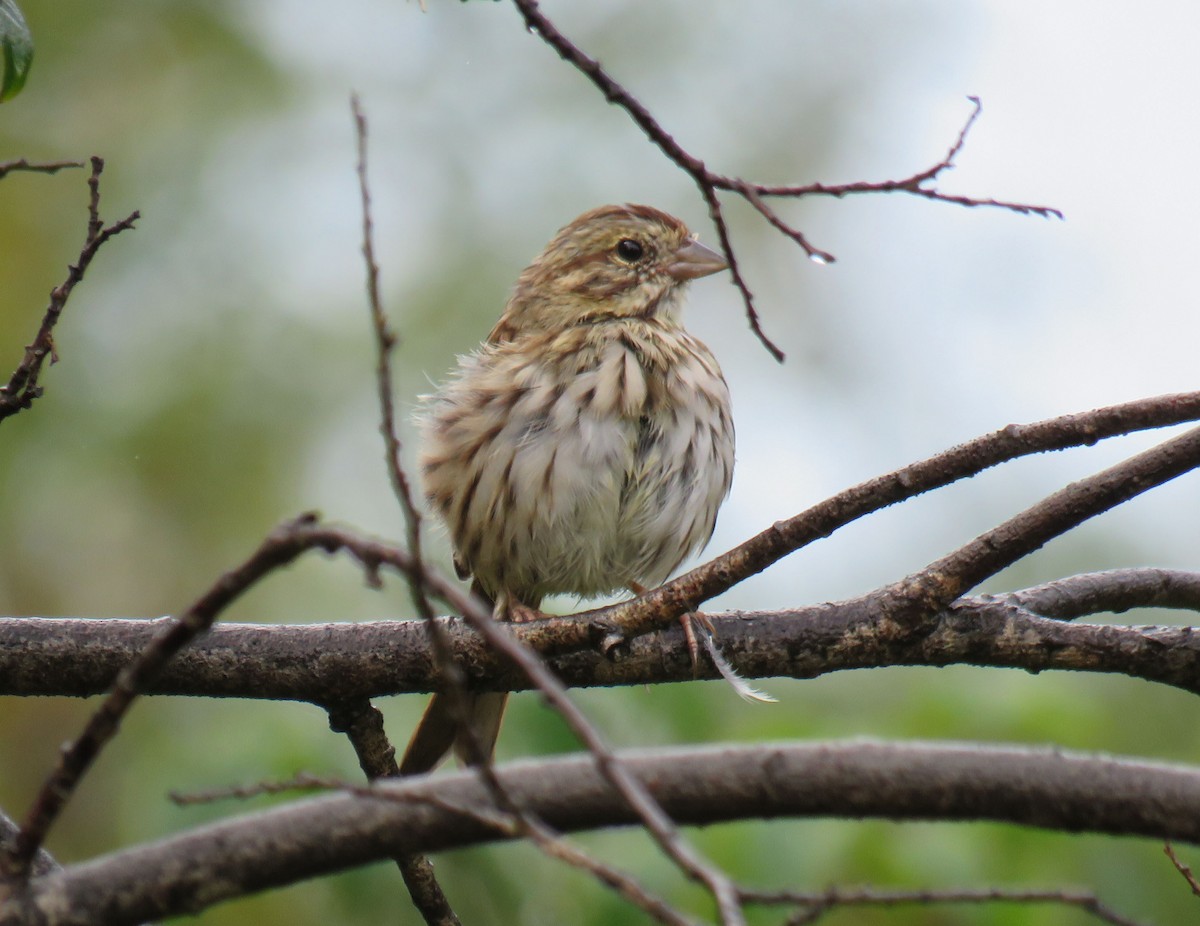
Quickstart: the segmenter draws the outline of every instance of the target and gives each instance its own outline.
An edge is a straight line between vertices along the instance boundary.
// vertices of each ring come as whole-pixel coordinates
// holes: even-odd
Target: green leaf
[[[0,65],[0,102],[10,99],[19,93],[25,82],[33,58],[33,45],[32,36],[22,15],[14,0],[0,0]]]

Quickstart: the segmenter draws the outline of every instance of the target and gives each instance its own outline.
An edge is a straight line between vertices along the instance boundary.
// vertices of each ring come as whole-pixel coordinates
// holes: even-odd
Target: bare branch
[[[1164,842],[1164,852],[1167,856],[1175,868],[1185,880],[1194,896],[1200,897],[1200,882],[1197,881],[1190,867],[1182,862],[1178,857],[1171,842],[1168,840]]]
[[[589,874],[657,921],[672,926],[695,926],[694,922],[660,898],[650,893],[635,879],[626,873],[605,864],[584,852],[555,832],[535,817],[525,812],[515,815],[506,811],[501,813],[475,805],[455,804],[434,791],[426,798],[431,805],[457,815],[461,815],[492,828],[498,836],[507,839],[527,839],[546,855]],[[503,784],[488,784],[489,794],[505,794]],[[384,795],[390,799],[405,800],[394,795]]]
[[[366,267],[368,301],[377,349],[376,375],[381,413],[380,429],[385,443],[385,461],[393,492],[400,504],[404,517],[408,547],[417,568],[409,576],[409,586],[418,615],[431,620],[435,615],[424,587],[418,579],[422,573],[421,514],[415,503],[411,487],[400,461],[401,446],[396,425],[391,367],[391,357],[397,342],[397,337],[389,325],[379,290],[379,268],[374,253],[371,201],[367,172],[367,150],[368,124],[357,95],[351,97],[351,106],[355,124],[358,157],[356,170],[359,184],[362,213],[362,251]]]
[[[82,168],[85,162],[76,161],[31,162],[25,158],[15,160],[0,163],[0,180],[12,172],[21,171],[46,174],[54,174],[64,169],[75,168]]]
[[[803,233],[789,225],[764,201],[763,197],[801,198],[812,194],[839,197],[867,193],[905,193],[936,201],[971,207],[994,207],[1021,214],[1063,218],[1059,210],[1046,206],[946,194],[927,185],[952,167],[982,109],[979,98],[968,97],[974,108],[945,156],[933,166],[900,180],[829,185],[782,186],[754,182],[712,172],[701,159],[690,153],[668,132],[640,100],[618,82],[599,63],[568,38],[541,11],[537,0],[513,0],[529,31],[537,35],[561,57],[593,83],[608,103],[622,108],[647,137],[672,162],[691,177],[697,185],[712,218],[736,288],[741,293],[751,329],[776,360],[783,361],[784,354],[762,331],[752,297],[730,244],[717,193],[718,189],[735,193],[746,199],[771,225],[797,243],[809,258],[821,264],[834,262],[834,255],[813,245]]]
[[[586,76],[601,92],[607,101],[624,109],[647,136],[668,158],[692,177],[707,205],[734,283],[741,294],[751,329],[776,360],[782,361],[785,355],[766,335],[761,327],[751,292],[742,275],[736,256],[733,252],[713,177],[703,162],[686,151],[658,122],[645,106],[607,73],[596,59],[590,57],[562,34],[540,10],[537,0],[513,0],[525,21],[528,30],[537,34],[564,59]]]
[[[792,518],[781,521],[733,549],[632,601],[575,615],[576,633],[569,641],[560,635],[557,642],[578,649],[603,635],[614,641],[635,636],[663,627],[712,598],[801,548],[868,514],[976,474],[1018,457],[1090,444],[1112,436],[1194,420],[1200,415],[1200,391],[1156,397],[1023,425],[1011,425],[836,494]],[[552,652],[551,645],[535,639],[540,627],[534,623],[525,638],[541,652]]]
[[[100,157],[92,157],[91,162],[92,171],[88,181],[89,193],[89,218],[85,243],[75,263],[69,266],[67,277],[53,290],[38,331],[32,343],[26,347],[24,357],[6,384],[0,387],[0,422],[28,407],[43,393],[38,381],[45,360],[49,357],[52,364],[57,360],[53,338],[53,331],[72,291],[79,284],[99,249],[114,236],[132,227],[141,214],[136,210],[124,219],[105,227],[99,217],[100,190],[98,181],[105,165]],[[53,168],[75,166],[71,163],[63,163]]]
[[[684,825],[701,825],[737,819],[786,817],[882,817],[894,820],[988,820],[1053,829],[1200,841],[1200,770],[1050,749],[855,742],[665,750],[619,755],[620,762],[645,785],[667,813]],[[390,792],[387,800],[348,794],[316,798],[206,826],[155,843],[124,850],[35,880],[9,897],[0,912],[0,926],[36,923],[53,926],[94,922],[94,910],[102,909],[110,926],[199,910],[224,900],[405,853],[445,850],[498,839],[497,827],[437,804],[492,810],[488,789],[470,772],[435,777],[421,776],[373,786]],[[498,771],[506,790],[558,832],[640,823],[627,801],[597,769],[592,755],[518,764]]]
[[[17,853],[7,860],[11,873],[22,876],[28,872],[28,861],[79,780],[114,731],[135,697],[180,647],[211,626],[219,612],[248,587],[274,569],[289,562],[306,550],[317,548],[330,552],[344,550],[354,556],[376,582],[379,566],[386,564],[408,575],[420,569],[409,553],[338,529],[319,526],[311,514],[283,525],[271,534],[248,561],[225,576],[178,620],[164,625],[161,634],[120,673],[112,692],[77,740],[64,750],[58,766],[48,779],[22,827]],[[424,570],[420,580],[426,588],[464,616],[496,654],[515,664],[540,691],[593,753],[599,770],[636,812],[657,843],[690,876],[706,884],[712,890],[727,924],[743,922],[732,882],[718,869],[708,863],[683,840],[671,820],[654,802],[643,785],[619,764],[600,736],[566,695],[566,690],[539,657],[513,636],[507,627],[495,621],[477,598],[467,595],[439,574]],[[437,627],[437,622],[423,622],[424,628]]]
[[[0,851],[11,852],[15,849],[15,842],[20,832],[16,822],[5,813],[0,810]],[[39,849],[35,855],[31,865],[31,873],[37,877],[61,870],[61,865],[47,852],[43,849]]]
[[[440,577],[419,568],[409,554],[301,519],[271,536],[248,562],[218,583],[180,622],[164,631],[163,643],[154,645],[121,675],[109,700],[63,757],[22,828],[28,832],[12,870],[21,873],[74,785],[103,745],[136,695],[178,647],[211,624],[220,608],[261,576],[311,547],[352,551],[372,576],[383,562],[408,575],[420,574],[425,587],[463,615],[496,651],[516,664],[547,696],[585,743],[596,749],[599,763],[634,804],[645,810],[651,834],[694,876],[704,877],[722,901],[725,916],[738,915],[728,903],[728,882],[685,848],[670,823],[623,772],[569,700],[557,678],[508,631],[494,622],[480,603]],[[1192,414],[1200,396],[1185,394],[1004,430],[846,492],[787,522],[783,522],[713,562],[633,602],[570,619],[582,633],[573,645],[584,646],[601,630],[608,637],[616,630],[628,637],[654,628],[802,545],[867,512],[1028,452],[1093,442],[1103,436]],[[1192,431],[1063,491],[937,564],[915,579],[887,591],[892,621],[933,615],[981,577],[1040,546],[1049,537],[1196,464],[1200,449],[1200,431]],[[545,636],[546,628],[533,624],[522,633],[543,653],[564,642],[560,627],[556,641]]]
[[[1037,671],[1060,670],[1118,673],[1200,694],[1200,637],[1192,627],[1127,626],[1065,622],[1059,617],[1041,617],[1018,605],[1018,594],[961,599],[929,621],[928,633],[909,641],[867,632],[878,617],[872,597],[786,610],[709,615],[727,656],[747,678],[809,678],[841,670],[907,665],[945,666],[958,664]],[[147,690],[148,694],[300,700],[319,703],[429,691],[439,685],[425,627],[417,620],[315,625],[222,624],[180,653]],[[161,629],[163,621],[0,618],[0,696],[88,696],[104,691],[114,672],[136,655]],[[626,642],[617,661],[610,661],[590,648],[567,656],[555,633],[574,640],[574,616],[511,628],[516,637],[541,643],[560,653],[550,667],[570,687],[615,686],[691,681],[693,672],[682,631],[676,626]],[[527,677],[489,647],[462,619],[439,619],[454,659],[471,667],[474,690],[524,690],[532,686]],[[1166,607],[1152,584],[1134,581],[1148,593],[1141,601],[1121,594],[1123,606]],[[716,671],[706,663],[698,669],[699,678],[717,678]],[[1177,583],[1195,585],[1200,574],[1186,574]]]
[[[386,467],[393,492],[401,507],[405,523],[408,546],[415,567],[408,575],[408,587],[418,615],[428,621],[433,622],[435,613],[423,582],[424,572],[421,539],[421,517],[400,458],[401,446],[396,425],[391,359],[397,340],[384,311],[379,286],[380,271],[374,252],[371,200],[367,170],[368,124],[358,96],[352,94],[351,103],[357,142],[357,172],[362,213],[362,251],[366,269],[367,294],[377,351],[376,376],[381,418],[380,430],[384,439]],[[364,771],[370,780],[400,775],[394,752],[382,728],[382,716],[367,702],[358,701],[330,712],[331,725],[350,736]],[[395,859],[414,904],[429,926],[458,926],[459,922],[436,878],[429,860],[421,855]]]
[[[1127,568],[1067,577],[1008,594],[1004,599],[1022,608],[1043,616],[1066,620],[1102,612],[1122,613],[1134,607],[1200,610],[1200,573],[1156,568]]]
[[[831,887],[822,892],[770,891],[745,891],[742,898],[749,903],[780,906],[798,906],[803,908],[789,919],[789,926],[816,922],[827,914],[846,907],[892,907],[908,905],[931,906],[935,905],[1008,903],[1023,905],[1058,905],[1082,910],[1098,920],[1116,926],[1143,926],[1135,920],[1122,916],[1100,902],[1093,892],[1066,890],[1029,890],[1002,888],[923,890],[890,890],[874,888],[853,888]]]
[[[945,607],[971,588],[1081,523],[1167,481],[1200,466],[1200,428],[1195,428],[1099,473],[1065,487],[955,551],[930,564],[926,568],[884,590],[879,600],[887,618],[905,629]]]
[[[928,199],[968,207],[994,207],[1024,215],[1035,215],[1045,218],[1063,218],[1061,211],[1052,207],[983,198],[976,198],[946,194],[924,185],[934,181],[944,172],[952,168],[957,157],[964,147],[968,134],[981,113],[982,105],[978,97],[969,96],[973,109],[946,155],[931,167],[902,179],[872,182],[857,182],[835,185],[819,184],[783,186],[777,185],[751,185],[751,189],[762,196],[799,198],[814,195],[842,198],[856,194],[906,193]]]
[[[369,782],[400,775],[394,750],[384,730],[382,713],[365,698],[328,707],[331,730],[348,736],[361,767]],[[428,926],[462,926],[438,881],[428,857],[419,854],[398,856],[394,859],[399,869],[413,904]],[[342,788],[342,783],[331,787]],[[306,778],[311,784],[314,779]]]
[[[762,344],[778,362],[785,360],[785,354],[766,334],[762,329],[751,291],[743,276],[733,248],[731,238],[724,217],[721,204],[714,188],[702,185],[701,191],[709,209],[709,213],[717,233],[719,243],[728,263],[732,281],[742,295],[749,325]]]
[[[261,780],[241,785],[233,785],[197,791],[169,791],[166,797],[178,807],[203,805],[228,800],[247,800],[266,795],[336,791],[344,790],[350,793],[370,793],[369,787],[358,786],[340,779],[305,772],[301,772],[288,779],[276,780]]]

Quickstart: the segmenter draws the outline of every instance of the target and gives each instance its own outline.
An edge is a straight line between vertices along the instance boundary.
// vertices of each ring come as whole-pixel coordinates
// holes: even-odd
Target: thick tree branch
[[[0,850],[10,852],[14,850],[17,837],[20,831],[18,825],[5,813],[0,810]],[[35,876],[40,876],[61,870],[59,863],[47,852],[43,849],[39,849],[35,855],[31,865],[31,873]]]
[[[536,622],[521,629],[524,638],[543,654],[579,649],[604,639],[610,651],[618,640],[652,631],[807,543],[871,511],[972,474],[1016,456],[1095,441],[1105,436],[1193,417],[1200,394],[1190,393],[1123,405],[1021,427],[1012,426],[844,492],[786,522],[780,522],[735,550],[631,602],[554,623],[554,637],[546,636],[550,622]],[[593,733],[567,702],[557,679],[513,640],[508,629],[496,625],[479,603],[396,548],[312,523],[311,519],[294,522],[272,535],[249,561],[225,576],[119,676],[112,693],[79,738],[65,752],[23,823],[16,856],[4,856],[9,871],[21,875],[80,776],[113,734],[129,705],[182,645],[211,626],[221,609],[256,581],[309,548],[349,549],[373,577],[384,563],[407,575],[419,573],[422,587],[451,605],[498,651],[540,687],[586,741]],[[1067,489],[877,598],[874,603],[912,620],[932,615],[973,583],[1074,524],[1196,465],[1200,452],[1199,428]],[[672,845],[666,821],[661,829],[651,826],[665,846]],[[629,782],[631,800],[638,802],[635,783]],[[100,223],[93,203],[91,228]],[[615,763],[609,773],[624,778]]]
[[[1200,611],[1200,574],[1146,568],[1082,575],[1008,595],[962,599],[933,618],[926,633],[915,639],[895,639],[871,630],[876,614],[869,598],[772,612],[739,612],[711,615],[722,649],[745,676],[809,678],[840,670],[905,665],[944,666],[958,664],[1043,671],[1052,669],[1124,674],[1200,694],[1200,637],[1193,628],[1072,623],[1037,615],[1022,602],[1053,601],[1055,608],[1074,617],[1105,611],[1107,601],[1130,607],[1166,607]],[[156,694],[298,700],[330,704],[429,690],[437,685],[428,636],[421,621],[313,625],[221,624],[182,651],[146,691]],[[165,621],[0,618],[0,695],[90,696],[105,691],[115,673],[156,637]],[[554,658],[550,668],[571,687],[633,685],[692,680],[693,671],[682,632],[675,626],[665,632],[634,639],[611,661],[590,650]],[[478,687],[528,689],[530,681],[489,647],[459,618],[442,618],[456,658]],[[538,640],[553,639],[556,626],[572,632],[574,618],[555,618],[536,630]],[[534,634],[531,626],[512,627],[518,639]],[[701,679],[719,677],[707,663],[699,668]]]
[[[1051,749],[856,742],[663,750],[618,756],[673,818],[688,825],[752,818],[803,817],[882,817],[894,820],[996,821],[1076,832],[1082,831],[1200,842],[1200,770]],[[34,880],[10,895],[0,912],[0,926],[63,926],[136,924],[148,918],[196,912],[220,901],[406,853],[440,851],[503,838],[486,817],[493,808],[488,790],[471,772],[433,778],[423,776],[380,785],[387,800],[353,794],[313,799],[207,826],[152,844],[132,848]],[[498,770],[505,789],[556,831],[567,832],[636,823],[639,819],[587,755],[519,764]]]

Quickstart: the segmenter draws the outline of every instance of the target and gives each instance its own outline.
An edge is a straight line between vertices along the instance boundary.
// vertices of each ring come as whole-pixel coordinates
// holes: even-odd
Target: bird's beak
[[[728,264],[723,256],[694,239],[690,238],[678,248],[666,266],[667,273],[677,281],[681,282],[706,276],[728,268]]]

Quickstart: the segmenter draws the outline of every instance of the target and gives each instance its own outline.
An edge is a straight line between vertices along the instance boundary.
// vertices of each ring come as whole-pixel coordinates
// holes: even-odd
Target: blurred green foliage
[[[19,8],[13,0],[0,0],[0,103],[18,94],[25,83],[33,59],[33,43],[31,34]]]
[[[323,5],[30,0],[25,11],[39,38],[39,79],[3,109],[0,159],[106,157],[103,210],[110,219],[140,207],[144,221],[104,249],[66,310],[43,399],[0,429],[0,612],[15,614],[151,617],[178,610],[251,549],[271,525],[308,507],[394,537],[401,532],[381,464],[358,236],[348,92],[362,90],[372,121],[371,160],[386,296],[402,336],[397,384],[405,407],[487,330],[516,272],[559,223],[602,200],[647,199],[702,221],[690,184],[521,27],[509,4],[439,4],[351,3],[329,18]],[[713,4],[703,23],[684,2],[579,11],[570,31],[636,89],[695,150],[748,174],[794,179],[866,170],[861,143],[872,106],[916,92],[954,94],[979,25],[947,5],[805,4],[806,28],[778,3],[754,17]],[[808,682],[766,681],[779,706],[745,705],[716,683],[578,694],[580,702],[621,745],[860,736],[1034,742],[1197,762],[1200,750],[1190,697],[1117,678],[1025,675],[958,668],[847,673]],[[806,821],[720,826],[693,835],[707,853],[748,884],[818,889],[831,882],[927,887],[1090,885],[1126,913],[1179,923],[1192,901],[1155,844],[985,826]],[[315,707],[155,698],[139,704],[54,833],[50,848],[67,863],[240,810],[236,805],[174,809],[163,794],[313,771],[355,777],[354,757]],[[935,414],[851,406],[874,388],[854,381],[852,322],[820,310],[821,287],[771,268],[795,256],[733,208],[736,238],[767,292],[796,311],[772,323],[797,344],[799,363],[776,373],[742,332],[719,346],[731,379],[745,391],[770,376],[775,394],[805,394],[834,407],[823,453],[837,481],[888,470]],[[0,189],[0,370],[11,370],[84,235],[86,192],[82,172],[9,175]],[[446,854],[436,865],[464,922],[601,925],[642,921],[602,888],[521,845]],[[195,918],[205,924],[416,923],[393,868],[381,865],[220,907]],[[227,615],[233,620],[300,622],[408,615],[404,589],[370,592],[349,564],[308,559],[255,590]],[[843,582],[860,589],[922,564],[906,557],[937,553],[1035,498],[1044,485],[1035,477],[935,509],[921,507],[906,529],[915,546],[874,561],[853,547],[834,548]],[[0,806],[17,813],[91,704],[7,699],[0,717]],[[1074,925],[1088,918],[1060,908],[1002,906],[835,913],[829,923]],[[579,840],[701,916],[711,908],[638,833],[592,833]],[[1005,576],[1007,587],[1070,572],[1140,561],[1143,538],[1109,530]],[[501,741],[501,758],[574,749],[563,725],[531,696],[519,696]],[[839,593],[800,572],[769,589],[751,585],[738,605],[775,607]],[[777,437],[783,412],[742,400],[739,435]],[[402,742],[421,709],[415,698],[383,705],[395,740]],[[732,507],[718,542],[733,542],[767,522]],[[781,453],[779,488],[804,480]],[[733,301],[714,287],[696,301]],[[753,923],[779,922],[775,911],[753,913]],[[855,448],[852,433],[884,434]]]

